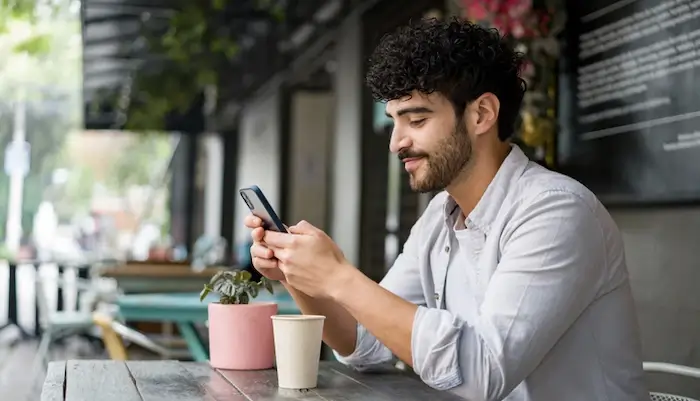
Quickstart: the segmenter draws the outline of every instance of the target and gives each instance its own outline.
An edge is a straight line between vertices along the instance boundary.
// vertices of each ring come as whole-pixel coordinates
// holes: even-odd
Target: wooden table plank
[[[125,364],[120,361],[107,361],[68,360],[66,371],[66,388],[65,401],[95,401],[95,396],[99,396],[99,401],[143,401],[140,396]]]
[[[127,293],[160,292],[200,291],[203,285],[208,282],[217,272],[227,267],[208,267],[201,271],[196,271],[188,264],[154,263],[130,263],[119,266],[105,267],[100,270],[100,275],[107,278],[112,278],[116,280],[121,290]]]
[[[277,385],[277,374],[275,370],[245,371],[223,370],[216,370],[227,380],[246,396],[250,401],[289,401],[300,400],[317,401],[321,400],[326,401],[330,401],[321,397],[313,390],[300,391],[280,389]]]
[[[112,278],[130,277],[155,278],[204,278],[208,279],[212,277],[220,270],[228,270],[228,267],[208,267],[200,271],[194,270],[190,265],[184,264],[128,264],[119,266],[104,268],[100,272],[102,276]]]
[[[248,401],[250,400],[246,397],[233,386],[220,374],[208,364],[191,362],[185,362],[181,365],[190,372],[201,386],[218,401]]]
[[[331,370],[355,380],[372,389],[377,392],[389,397],[394,400],[413,401],[425,400],[438,401],[464,401],[464,399],[452,393],[445,391],[438,391],[431,388],[421,381],[416,378],[409,377],[407,373],[401,373],[397,369],[388,367],[378,369],[370,373],[361,373],[347,367],[339,363],[333,363],[330,367]]]
[[[324,399],[335,401],[348,401],[361,400],[384,401],[394,401],[394,398],[382,394],[365,385],[358,381],[338,372],[330,367],[335,365],[331,363],[322,363],[319,369],[318,388],[314,389],[317,394]]]
[[[66,371],[66,361],[59,361],[57,362],[50,362],[48,366],[47,372],[43,386],[42,385],[41,401],[64,401],[64,387]]]
[[[206,392],[204,388],[199,385],[194,376],[177,361],[127,361],[126,365],[143,400],[144,401],[216,401],[214,397]]]
[[[435,401],[464,401],[459,397],[448,392],[440,392],[430,388],[412,375],[387,367],[368,373],[357,372],[336,362],[326,361],[321,362],[317,388],[303,391],[279,389],[276,370],[248,371],[213,370],[208,363],[183,363],[176,361],[69,361],[65,363],[52,363],[44,385],[41,401],[62,401],[63,389],[65,385],[65,401],[99,400],[104,401],[289,401],[299,400],[320,401],[349,401],[362,400],[385,401],[395,400],[408,401],[428,400]],[[65,382],[61,377],[65,371]]]

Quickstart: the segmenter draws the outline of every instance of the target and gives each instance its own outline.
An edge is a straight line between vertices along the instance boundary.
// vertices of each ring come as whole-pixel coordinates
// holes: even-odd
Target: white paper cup
[[[289,389],[302,389],[315,388],[317,384],[323,327],[325,316],[317,315],[272,315],[278,382],[278,387]]]

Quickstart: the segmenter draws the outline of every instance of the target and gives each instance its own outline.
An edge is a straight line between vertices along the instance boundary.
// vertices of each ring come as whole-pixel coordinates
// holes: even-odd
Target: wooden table
[[[199,298],[199,293],[158,293],[154,294],[132,294],[120,296],[115,303],[119,306],[119,314],[125,321],[164,322],[175,322],[195,361],[203,362],[207,361],[209,356],[205,343],[200,337],[194,325],[198,323],[205,323],[208,318],[208,304],[219,299],[217,295],[212,293],[202,302]],[[278,304],[278,314],[298,314],[301,313],[288,292],[277,292],[273,295],[266,292],[262,292],[250,302],[274,302]]]
[[[120,289],[126,293],[180,292],[187,291],[200,291],[205,284],[219,271],[230,267],[208,267],[201,271],[195,271],[189,264],[157,262],[130,262],[123,265],[109,267],[101,269],[100,276],[115,279]]]
[[[103,361],[71,360],[50,363],[42,392],[41,401],[77,401],[88,400],[111,401],[267,401],[305,400],[324,401],[351,401],[355,400],[370,401],[452,401],[465,400],[448,392],[440,392],[430,388],[411,375],[388,367],[383,372],[362,374],[347,368],[337,362],[320,362],[318,388],[302,391],[279,389],[275,370],[247,371],[214,370],[206,363],[183,363],[175,361]]]

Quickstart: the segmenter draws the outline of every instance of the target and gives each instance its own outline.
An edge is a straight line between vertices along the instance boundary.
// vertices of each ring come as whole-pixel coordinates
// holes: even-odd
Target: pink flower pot
[[[274,347],[273,332],[271,316],[276,315],[278,310],[277,303],[255,303],[239,305],[226,305],[218,303],[210,303],[208,306],[210,365],[215,368],[234,370],[256,370],[273,368],[274,362]]]

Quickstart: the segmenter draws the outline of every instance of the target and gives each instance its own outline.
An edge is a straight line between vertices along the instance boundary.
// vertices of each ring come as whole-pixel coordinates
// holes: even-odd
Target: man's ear
[[[493,93],[487,92],[482,95],[471,103],[468,107],[472,109],[472,126],[471,128],[474,135],[480,135],[490,131],[490,130],[496,126],[500,109],[500,101]]]

